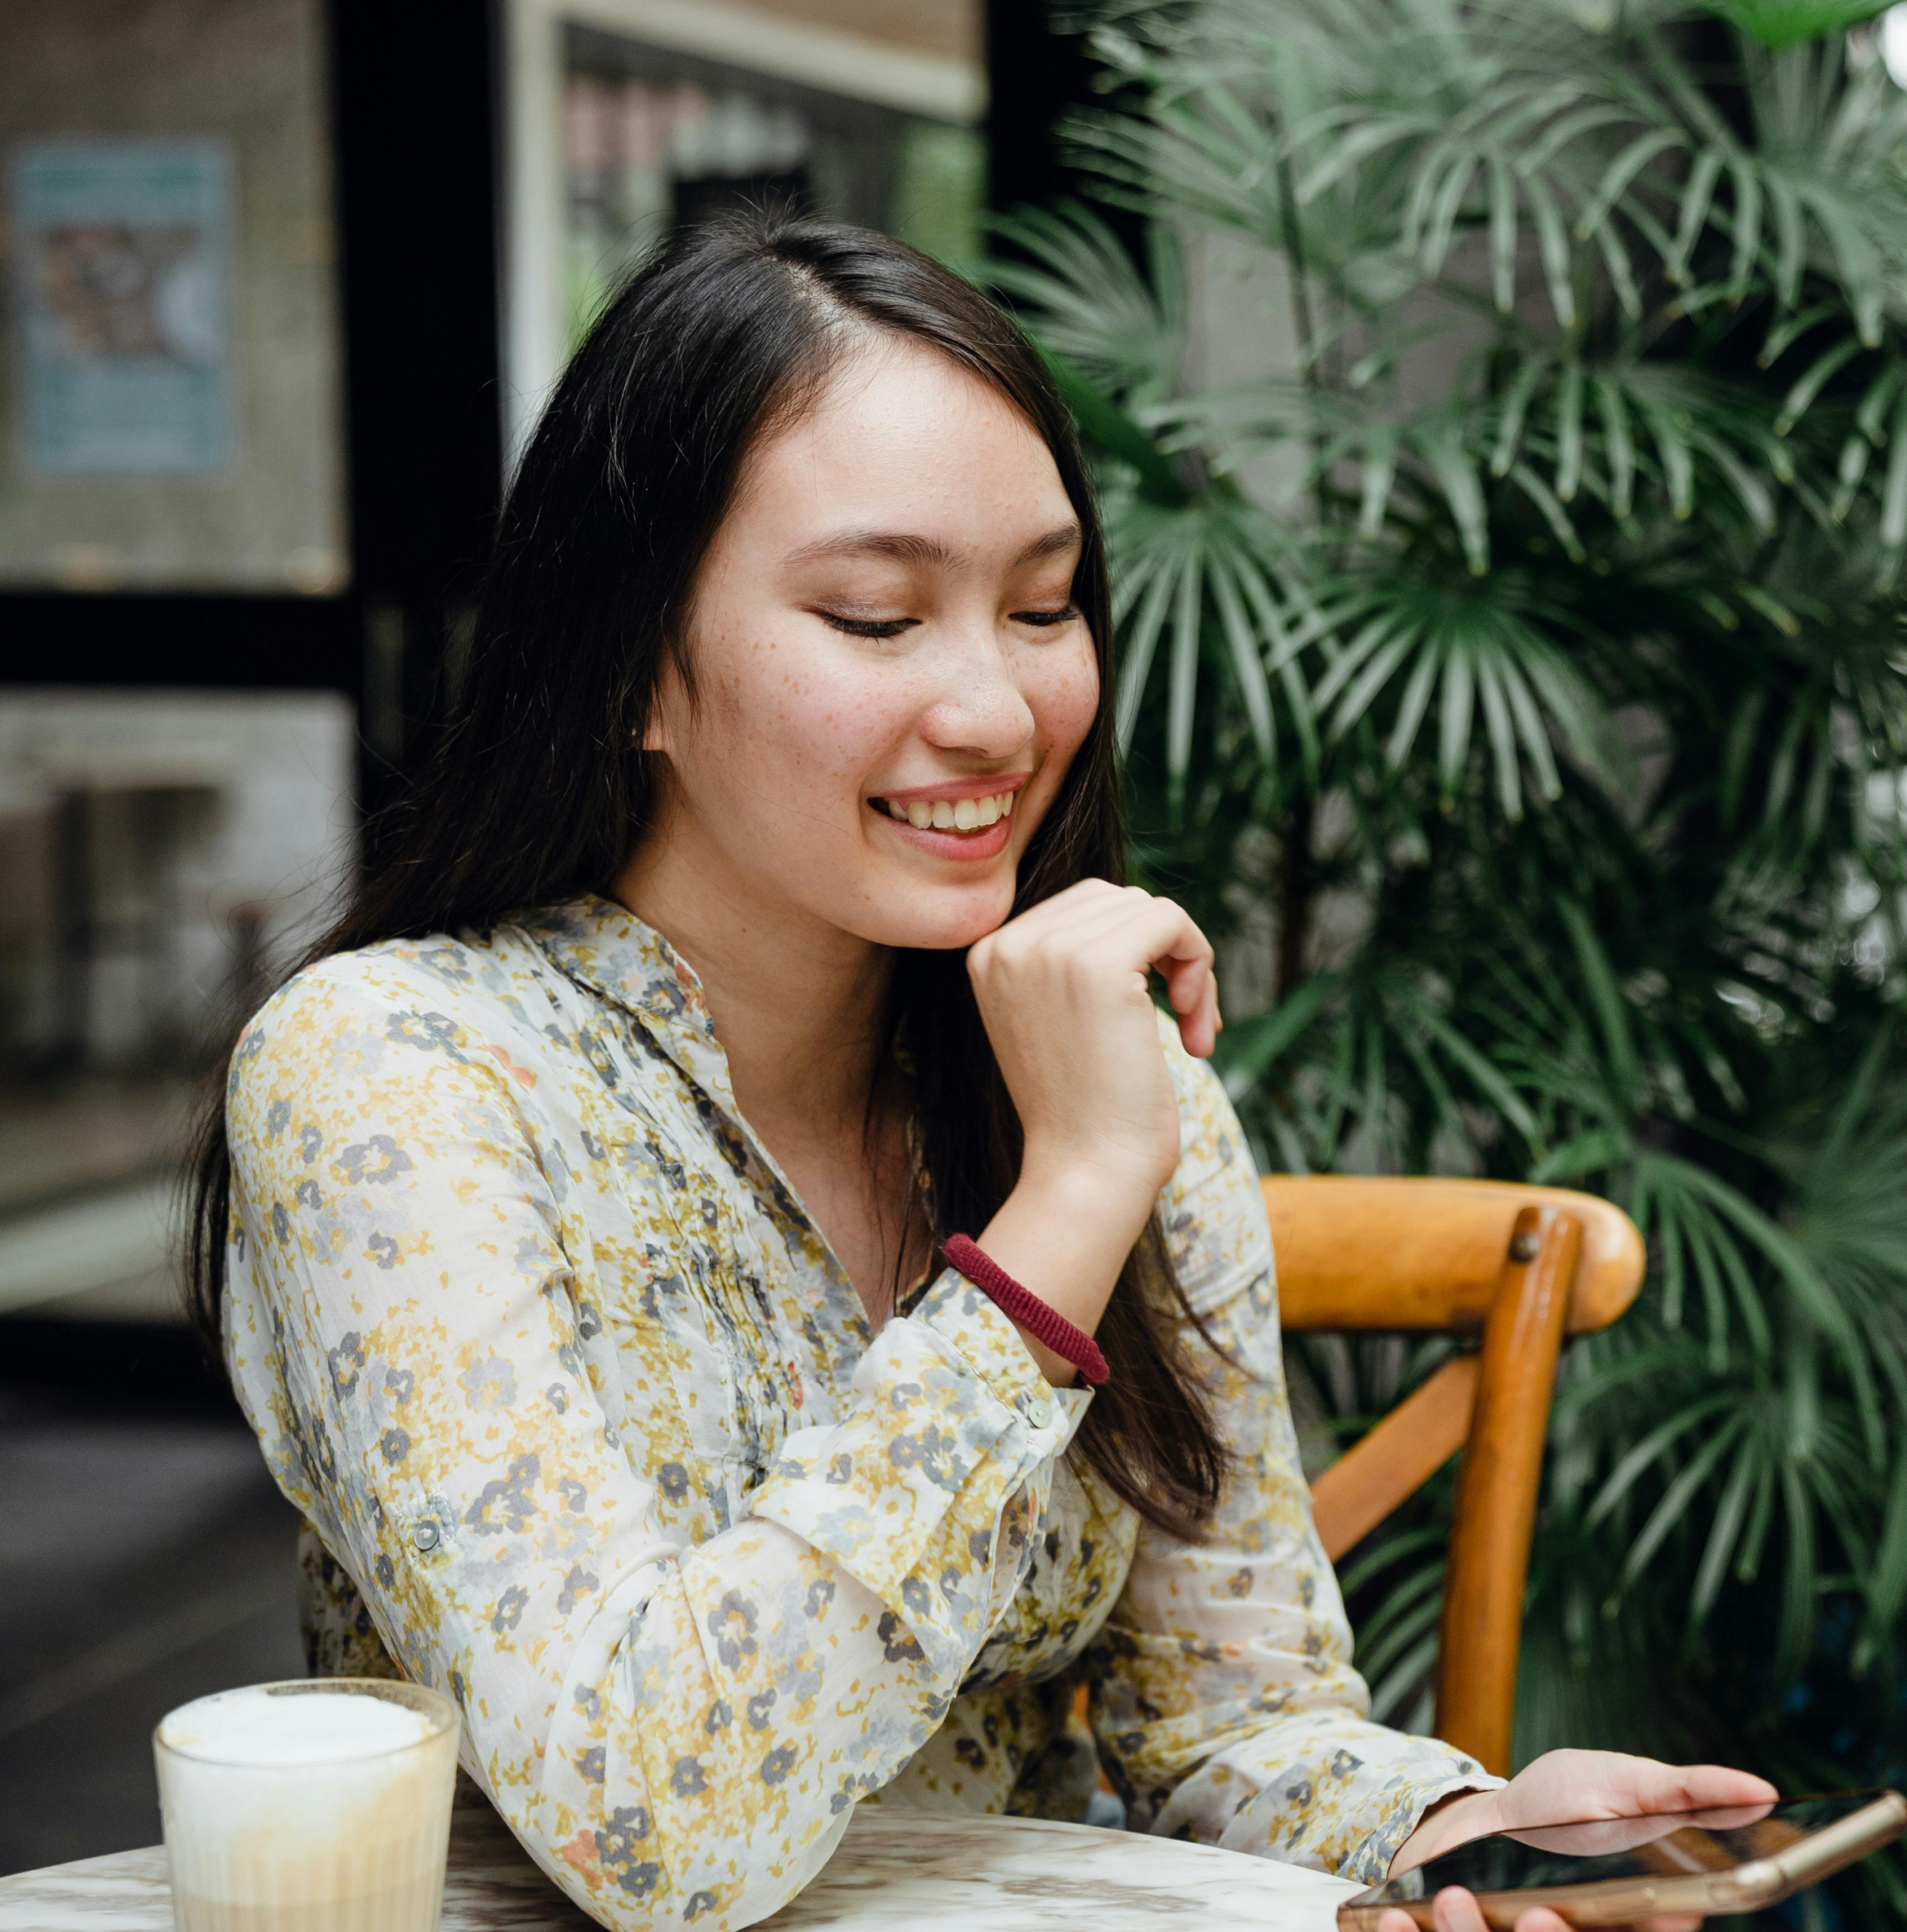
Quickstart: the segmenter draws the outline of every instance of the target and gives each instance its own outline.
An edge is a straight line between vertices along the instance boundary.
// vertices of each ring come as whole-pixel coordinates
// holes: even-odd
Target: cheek
[[[1083,742],[1095,719],[1100,693],[1097,661],[1090,638],[1084,638],[1075,648],[1037,654],[1026,667],[1021,690],[1034,717],[1037,737],[1046,755],[1068,759]]]
[[[708,657],[697,735],[706,756],[732,780],[755,790],[779,780],[814,785],[835,779],[852,787],[905,726],[910,714],[908,694],[861,667],[833,666],[805,638],[768,638]]]

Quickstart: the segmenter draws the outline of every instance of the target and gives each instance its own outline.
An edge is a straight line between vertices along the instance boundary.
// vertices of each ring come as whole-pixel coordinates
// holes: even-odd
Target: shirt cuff
[[[1441,1775],[1428,1772],[1399,1794],[1400,1799],[1374,1827],[1340,1871],[1340,1876],[1361,1879],[1368,1885],[1381,1884],[1387,1876],[1390,1863],[1433,1806],[1455,1794],[1502,1789],[1507,1780],[1486,1772],[1471,1759],[1454,1755]]]
[[[948,1268],[926,1293],[906,1319],[924,1324],[954,1349],[971,1371],[1001,1400],[1017,1414],[1029,1432],[1029,1445],[1036,1459],[1058,1454],[1070,1446],[1092,1398],[1087,1387],[1055,1388],[1046,1381],[1019,1331],[988,1295],[956,1271]]]
[[[881,1599],[910,1629],[932,1671],[958,1682],[992,1623],[1003,1574],[1015,1588],[1030,1559],[1030,1525],[1046,1502],[1054,1459],[1070,1441],[1086,1404],[1082,1395],[1051,1390],[1013,1325],[973,1286],[950,1270],[933,1285],[912,1313],[886,1323],[855,1371],[856,1405],[841,1421],[792,1432],[767,1478],[750,1498],[750,1514],[798,1535]]]

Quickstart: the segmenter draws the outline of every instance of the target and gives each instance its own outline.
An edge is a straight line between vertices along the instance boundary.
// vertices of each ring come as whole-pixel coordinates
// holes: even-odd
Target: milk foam
[[[422,1715],[398,1703],[365,1693],[277,1693],[262,1687],[249,1687],[204,1697],[172,1713],[160,1726],[159,1739],[167,1747],[192,1757],[234,1765],[286,1767],[327,1765],[400,1750],[430,1735],[432,1728]]]
[[[426,1714],[365,1691],[252,1687],[206,1697],[171,1713],[158,1731],[161,1795],[175,1889],[198,1898],[262,1905],[284,1900],[347,1896],[398,1883],[423,1883],[441,1872],[457,1744],[456,1726],[440,1731]]]

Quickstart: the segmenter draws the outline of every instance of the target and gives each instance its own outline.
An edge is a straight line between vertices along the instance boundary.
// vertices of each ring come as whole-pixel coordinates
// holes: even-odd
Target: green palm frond
[[[1066,202],[1050,210],[1031,210],[993,223],[998,237],[1023,251],[1021,255],[992,260],[987,271],[992,285],[1038,313],[1042,341],[1114,400],[1133,410],[1162,399],[1177,382],[1184,352],[1186,296],[1182,264],[1170,230],[1157,224],[1148,230],[1149,255],[1143,274],[1104,220],[1081,203]]]
[[[1275,714],[1283,709],[1308,753],[1316,748],[1315,708],[1298,662],[1309,633],[1301,614],[1308,602],[1298,546],[1280,543],[1259,514],[1220,479],[1169,503],[1143,490],[1109,493],[1105,509],[1109,546],[1115,559],[1114,611],[1121,627],[1123,662],[1114,719],[1122,750],[1129,747],[1141,708],[1162,678],[1166,693],[1166,757],[1176,816],[1191,760],[1196,702],[1208,661],[1224,665],[1224,696],[1241,711],[1267,767],[1278,762]]]
[[[1473,741],[1480,734],[1488,745],[1498,803],[1508,818],[1521,817],[1526,771],[1539,797],[1553,800],[1561,790],[1553,737],[1566,752],[1592,768],[1602,765],[1608,732],[1599,700],[1555,633],[1569,630],[1570,614],[1547,604],[1538,585],[1525,573],[1499,572],[1483,582],[1426,574],[1406,564],[1379,567],[1351,580],[1341,596],[1321,596],[1320,615],[1329,627],[1328,664],[1311,693],[1332,739],[1377,722],[1385,760],[1395,769],[1410,758],[1433,716],[1438,783],[1444,799],[1453,797],[1471,762]]]
[[[1118,590],[1120,727],[1142,867],[1217,933],[1231,1018],[1216,1058],[1261,1162],[1295,1170],[1479,1173],[1586,1187],[1623,1203],[1647,1238],[1650,1278],[1624,1322],[1571,1350],[1560,1371],[1531,1566],[1516,1736],[1521,1755],[1567,1741],[1754,1762],[1799,1785],[1907,1778],[1907,97],[1833,0],[1201,0],[1196,9],[1080,0],[1112,102],[1067,129],[1082,182],[1159,235],[1210,235],[1272,298],[1232,328],[1223,385],[1186,381],[1206,355],[1172,245],[1127,256],[1091,213],[1070,207],[1018,225],[1009,285],[1098,457]],[[1429,1723],[1448,1478],[1439,1479],[1342,1569],[1379,1716]],[[1322,1440],[1351,1440],[1429,1364],[1399,1341],[1304,1337],[1287,1350]],[[1850,1924],[1907,1910],[1907,1862],[1873,1861],[1837,1882]]]

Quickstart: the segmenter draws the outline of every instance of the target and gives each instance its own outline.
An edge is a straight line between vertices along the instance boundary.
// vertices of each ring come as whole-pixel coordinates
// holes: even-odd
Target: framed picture
[[[4,168],[7,342],[0,385],[0,585],[22,589],[332,593],[347,582],[340,371],[323,22],[317,0],[9,0],[0,83],[0,165]]]
[[[232,159],[222,140],[53,139],[19,143],[12,157],[10,217],[14,248],[21,400],[17,425],[26,470],[37,476],[222,476],[235,460],[234,393],[229,294]]]

